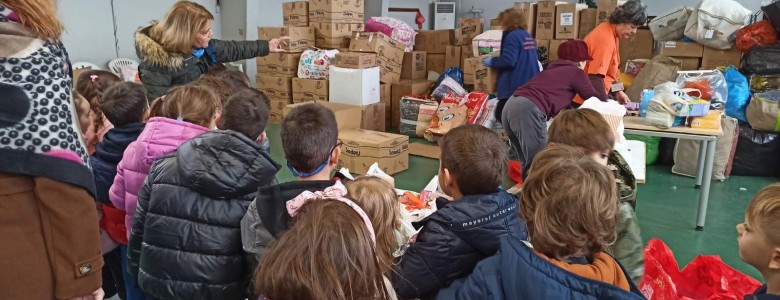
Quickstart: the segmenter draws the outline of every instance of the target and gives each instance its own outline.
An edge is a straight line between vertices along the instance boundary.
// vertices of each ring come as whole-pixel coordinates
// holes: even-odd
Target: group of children
[[[363,176],[351,181],[331,177],[342,152],[334,113],[318,103],[296,107],[281,122],[281,140],[287,167],[298,180],[278,183],[275,176],[282,167],[269,155],[265,130],[269,117],[269,100],[251,87],[243,72],[223,71],[207,74],[195,82],[174,88],[150,104],[143,86],[123,82],[107,71],[85,71],[78,78],[76,103],[90,150],[90,162],[95,176],[104,258],[104,290],[126,299],[334,299],[643,299],[633,282],[641,276],[641,266],[623,268],[624,257],[643,253],[631,205],[615,175],[621,170],[610,167],[615,134],[600,114],[588,109],[562,111],[549,128],[549,143],[536,157],[518,198],[500,188],[507,173],[507,145],[496,132],[474,124],[453,128],[440,142],[439,187],[450,198],[437,200],[437,212],[412,225],[420,231],[411,239],[400,233],[400,208],[395,188],[383,178]],[[749,206],[745,223],[738,226],[741,258],[761,271],[768,284],[757,292],[756,299],[780,293],[780,223],[780,185],[771,185],[760,192]],[[618,246],[624,240],[639,247]]]

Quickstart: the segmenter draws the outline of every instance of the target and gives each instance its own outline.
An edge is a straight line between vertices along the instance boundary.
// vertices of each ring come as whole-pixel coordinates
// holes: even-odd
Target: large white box
[[[368,105],[380,102],[380,68],[376,67],[363,69],[353,69],[330,66],[329,71],[329,102],[336,103],[360,106]]]

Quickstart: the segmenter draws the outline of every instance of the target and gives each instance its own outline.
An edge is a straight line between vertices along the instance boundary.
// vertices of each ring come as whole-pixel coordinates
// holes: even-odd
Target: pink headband
[[[347,195],[347,191],[344,185],[339,181],[334,185],[327,188],[323,191],[319,191],[313,192],[309,191],[305,191],[295,198],[286,202],[288,214],[293,217],[297,216],[299,209],[305,204],[311,201],[328,200],[332,200],[341,202],[347,205],[355,211],[363,220],[371,236],[372,242],[375,242],[375,233],[373,229],[372,224],[365,211],[352,201],[344,197]]]

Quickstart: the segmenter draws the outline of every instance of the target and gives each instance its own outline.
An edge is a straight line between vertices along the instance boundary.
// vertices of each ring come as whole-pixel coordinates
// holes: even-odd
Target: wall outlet
[[[238,32],[239,36],[242,36],[243,38],[244,34],[244,29],[240,28],[239,27]]]

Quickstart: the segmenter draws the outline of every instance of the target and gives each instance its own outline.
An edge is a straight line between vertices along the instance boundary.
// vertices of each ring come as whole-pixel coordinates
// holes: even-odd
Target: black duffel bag
[[[780,48],[780,44],[776,44],[774,45],[753,47],[753,49],[743,56],[742,74],[754,75],[769,75],[780,74]]]
[[[778,133],[755,130],[745,123],[740,125],[739,138],[732,167],[731,175],[751,176],[772,177],[780,175],[780,136]]]

